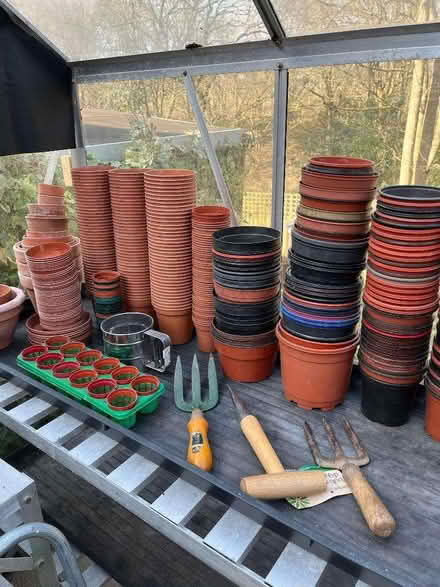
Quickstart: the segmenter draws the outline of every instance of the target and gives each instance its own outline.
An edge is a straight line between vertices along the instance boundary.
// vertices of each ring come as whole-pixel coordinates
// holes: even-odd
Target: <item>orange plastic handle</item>
[[[208,439],[208,422],[203,416],[202,410],[194,409],[190,420],[187,425],[189,435],[189,439],[187,453],[187,461],[191,464],[205,471],[211,471],[213,462],[212,454]]]

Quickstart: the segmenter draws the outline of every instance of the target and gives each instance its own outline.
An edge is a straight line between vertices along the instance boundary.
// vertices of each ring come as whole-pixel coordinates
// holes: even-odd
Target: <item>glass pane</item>
[[[241,224],[271,226],[272,188],[272,132],[273,88],[274,78],[272,72],[253,72],[255,73],[226,74],[214,76],[202,76],[195,79],[198,97],[204,117],[211,130],[211,135],[227,186],[230,192],[235,212]],[[214,185],[208,195],[207,203],[220,203],[220,197]]]
[[[77,60],[184,49],[186,45],[195,43],[205,46],[268,39],[267,33],[252,0],[238,0],[234,2],[227,0],[96,0],[10,0],[14,7],[21,11],[23,15],[72,60]]]
[[[83,129],[89,164],[108,162],[126,167],[184,168],[196,171],[197,179],[198,202],[203,203],[209,199],[209,195],[216,191],[214,178],[205,151],[201,145],[198,131],[182,79],[165,78],[167,79],[114,82],[99,84],[80,85],[79,90]]]
[[[439,20],[440,14],[440,5],[438,0],[356,0],[352,1],[338,0],[331,2],[320,0],[272,0],[274,7],[278,14],[284,28],[289,36],[354,29],[382,27],[393,25],[435,21]]]
[[[28,211],[28,204],[37,203],[38,184],[44,182],[45,176],[51,153],[37,153],[0,157],[0,282],[15,286],[18,285],[17,269],[13,247],[16,242],[21,241],[27,229],[26,218]],[[71,190],[66,184],[64,201],[69,222],[69,232],[76,235],[76,222],[74,218],[73,201]],[[60,185],[65,185],[61,161],[58,157],[58,162],[53,183]],[[66,152],[60,154],[65,157]]]
[[[298,194],[298,186],[302,166],[314,155],[342,155],[366,158],[374,161],[379,174],[378,186],[394,184],[425,184],[438,186],[440,182],[440,111],[439,106],[440,84],[440,60],[430,61],[402,61],[390,63],[374,63],[290,70],[288,123],[285,218],[286,223],[293,223],[295,214],[293,201]]]

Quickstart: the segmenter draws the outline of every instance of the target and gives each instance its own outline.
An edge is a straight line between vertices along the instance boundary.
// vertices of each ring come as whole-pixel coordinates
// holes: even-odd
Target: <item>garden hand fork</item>
[[[207,435],[208,429],[208,425],[207,421],[203,416],[203,412],[213,408],[218,404],[218,389],[217,376],[214,358],[211,353],[209,360],[208,367],[208,397],[202,401],[201,394],[201,389],[200,372],[197,357],[197,355],[194,355],[192,367],[192,402],[186,402],[184,398],[182,366],[180,356],[177,358],[174,376],[174,396],[176,407],[183,411],[192,412],[192,416],[187,425],[189,435],[189,439],[187,451],[187,461],[191,464],[205,471],[210,471],[212,467],[212,455]]]
[[[329,441],[335,452],[335,459],[329,459],[322,456],[313,434],[312,430],[308,422],[304,422],[305,437],[317,465],[323,467],[341,469],[345,481],[351,489],[354,496],[370,529],[376,536],[389,537],[395,529],[395,520],[361,472],[359,467],[369,464],[370,460],[366,450],[362,445],[349,420],[344,417],[344,429],[356,452],[356,457],[346,457],[333,429],[324,416],[322,422],[328,436]]]

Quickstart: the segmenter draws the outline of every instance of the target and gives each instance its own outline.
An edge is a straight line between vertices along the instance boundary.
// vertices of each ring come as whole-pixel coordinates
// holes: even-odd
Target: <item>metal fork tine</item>
[[[331,425],[328,421],[325,416],[322,416],[322,422],[328,436],[330,444],[331,444],[334,450],[336,459],[345,455],[340,444]]]
[[[355,450],[357,456],[362,459],[368,456],[365,448],[362,444],[358,436],[355,432],[349,420],[344,417],[344,427],[346,434],[348,438],[351,442]]]
[[[304,431],[305,437],[313,456],[315,463],[319,465],[321,461],[322,457],[318,446],[314,437],[313,432],[311,427],[306,420],[304,423]]]
[[[197,408],[197,409],[201,407],[201,386],[200,373],[198,361],[196,353],[194,355],[192,367],[192,405],[193,409]]]

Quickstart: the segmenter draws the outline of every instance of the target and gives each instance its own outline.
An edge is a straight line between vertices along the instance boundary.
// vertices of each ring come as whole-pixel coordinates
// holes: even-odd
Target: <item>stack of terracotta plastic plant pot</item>
[[[373,219],[368,254],[368,267],[364,300],[361,343],[359,358],[363,384],[362,411],[367,418],[386,425],[393,426],[404,424],[408,419],[413,405],[418,384],[423,378],[429,349],[433,317],[438,305],[438,284],[440,269],[440,189],[426,186],[389,186],[379,192],[376,212]],[[435,390],[433,371],[427,378],[429,390]]]
[[[96,166],[72,168],[72,177],[75,196],[76,216],[79,228],[86,284],[89,296],[93,297],[93,273],[104,270],[116,270],[116,263],[109,181],[109,166]]]
[[[192,320],[192,213],[196,200],[196,177],[194,172],[188,170],[170,169],[146,170],[144,175],[145,185],[145,196],[152,303],[158,319],[160,330],[169,335],[173,344],[182,344],[191,340],[193,327]]]
[[[39,184],[38,203],[28,205],[29,213],[26,217],[27,229],[22,241],[18,242],[13,246],[17,264],[17,269],[21,285],[26,290],[36,309],[36,301],[29,269],[27,265],[25,254],[26,250],[34,246],[47,242],[65,242],[71,245],[76,265],[82,274],[82,259],[79,239],[69,234],[68,229],[68,220],[65,213],[64,200],[64,187],[48,184]]]
[[[12,287],[0,283],[0,350],[5,348],[11,344],[25,296],[21,289]]]
[[[98,329],[102,320],[122,312],[122,303],[120,281],[120,273],[112,271],[102,271],[94,274],[93,279],[94,303],[95,313]]]
[[[271,228],[243,226],[223,229],[213,233],[213,263],[215,294],[214,298],[215,314],[212,331],[215,345],[225,375],[236,381],[256,382],[271,376],[278,351],[278,345],[275,334],[275,327],[279,319],[280,259],[281,240],[279,231]]]
[[[212,321],[214,317],[213,284],[212,253],[212,236],[215,231],[230,226],[230,209],[220,206],[201,206],[193,209],[192,216],[192,241],[193,283],[193,305],[192,309],[193,321],[196,329],[198,344],[201,351],[206,352],[215,352],[214,342],[212,336]]]
[[[32,322],[32,329],[45,332],[46,339],[54,334],[72,337],[78,333],[84,336],[89,334],[90,328],[90,322],[88,314],[83,311],[81,301],[81,286],[79,272],[74,260],[70,244],[54,242],[42,244],[31,248],[25,252],[33,283],[38,309],[38,323]],[[32,336],[33,332],[28,330],[29,338],[34,342]],[[41,342],[36,333],[35,342]]]
[[[438,332],[432,347],[431,356],[428,373],[426,375],[424,381],[426,393],[425,416],[425,431],[435,440],[440,442],[440,336]]]
[[[117,265],[120,275],[123,297],[127,311],[140,312],[148,314],[152,312],[149,262],[148,251],[147,226],[145,207],[144,182],[144,169],[114,169],[109,172],[114,236],[115,240]]]
[[[360,275],[365,266],[371,215],[371,203],[374,198],[377,175],[370,160],[344,157],[315,157],[303,168],[300,186],[301,200],[292,234],[292,247],[289,252],[290,267],[286,273],[281,310],[282,317],[277,333],[280,344],[282,375],[285,397],[305,409],[319,408],[323,410],[330,410],[343,401],[350,382],[353,357],[359,341],[357,330],[361,307],[360,298],[362,286]]]

